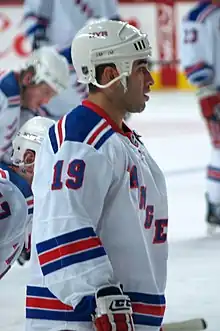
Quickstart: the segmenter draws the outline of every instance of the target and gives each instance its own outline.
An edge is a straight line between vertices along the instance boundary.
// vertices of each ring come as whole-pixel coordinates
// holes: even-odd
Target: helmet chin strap
[[[129,76],[128,72],[125,72],[123,73],[111,80],[111,81],[104,85],[99,84],[95,78],[94,81],[91,83],[98,87],[102,89],[107,88],[114,84],[116,82],[120,80],[124,80],[121,78],[127,77]],[[124,92],[128,91],[127,90],[127,85],[126,87],[123,81],[122,82],[122,83],[124,87]]]
[[[23,162],[18,162],[20,163],[16,165],[21,169],[21,171],[24,173],[27,171],[24,169],[30,166],[34,165],[35,162],[34,161],[30,163],[27,164],[22,161]]]

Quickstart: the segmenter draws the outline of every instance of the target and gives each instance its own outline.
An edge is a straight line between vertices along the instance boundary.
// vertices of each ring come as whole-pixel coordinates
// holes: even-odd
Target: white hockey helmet
[[[35,74],[33,78],[33,83],[36,84],[43,82],[47,83],[47,84],[59,94],[68,87],[70,78],[69,73],[69,68],[68,63],[65,57],[61,55],[52,47],[48,46],[45,46],[33,52],[25,64],[25,68],[28,68],[29,66],[33,66],[35,70]]]
[[[55,122],[54,120],[45,117],[37,116],[27,121],[20,129],[16,135],[12,143],[13,146],[12,163],[17,166],[22,166],[24,165],[23,161],[26,150],[31,150],[35,152],[36,156],[41,144],[49,129]]]
[[[71,53],[73,64],[77,74],[79,82],[87,84],[91,83],[96,86],[102,88],[108,87],[116,81],[120,79],[126,91],[127,88],[126,77],[130,75],[132,70],[132,65],[135,60],[146,59],[151,55],[151,48],[146,34],[141,32],[140,30],[125,22],[108,20],[101,20],[88,25],[84,26],[76,35],[72,42]],[[120,75],[105,85],[101,85],[96,81],[95,72],[96,67],[101,64],[107,64],[110,63],[114,63]]]

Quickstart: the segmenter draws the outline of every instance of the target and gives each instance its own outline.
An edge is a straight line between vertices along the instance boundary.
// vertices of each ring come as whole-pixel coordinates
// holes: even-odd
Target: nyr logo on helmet
[[[108,36],[108,32],[106,31],[98,31],[96,32],[89,32],[89,38],[106,37]]]

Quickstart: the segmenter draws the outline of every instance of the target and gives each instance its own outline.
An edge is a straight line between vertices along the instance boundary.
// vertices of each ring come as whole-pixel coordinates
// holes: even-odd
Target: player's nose
[[[150,72],[151,71],[147,71],[146,78],[146,82],[148,86],[150,86],[154,85],[155,82]]]

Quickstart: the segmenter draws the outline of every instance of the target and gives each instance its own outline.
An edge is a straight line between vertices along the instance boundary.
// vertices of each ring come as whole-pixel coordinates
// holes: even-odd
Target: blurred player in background
[[[68,64],[65,58],[57,53],[52,47],[45,47],[35,51],[26,63],[24,68],[19,72],[10,71],[3,73],[0,77],[0,102],[1,106],[0,113],[0,159],[10,163],[12,148],[12,141],[16,134],[20,126],[24,124],[26,120],[34,116],[39,115],[39,107],[43,104],[47,103],[51,98],[60,93],[68,86],[69,80],[69,73]]]
[[[33,45],[33,49],[39,48],[46,45],[58,45],[63,48],[67,45],[71,45],[72,40],[77,32],[91,19],[104,17],[114,19],[119,19],[120,17],[118,10],[118,4],[117,0],[76,0],[78,1],[68,0],[63,1],[57,0],[24,0],[24,20],[26,35],[29,39],[31,44]]]
[[[214,1],[199,1],[196,5],[184,18],[182,22],[181,47],[181,61],[189,82],[197,87],[197,93],[198,100],[202,114],[206,122],[211,139],[212,149],[211,159],[207,169],[207,201],[208,205],[207,220],[208,224],[220,226],[220,0]]]
[[[12,164],[8,164],[4,162],[0,162],[0,280],[5,275],[12,265],[19,257],[25,243],[28,244],[28,239],[30,232],[33,213],[33,196],[31,188],[35,158],[41,143],[49,128],[54,122],[53,120],[38,116],[27,121],[20,129],[13,141],[13,147]]]
[[[72,59],[79,81],[89,86],[89,95],[87,100],[67,114],[51,127],[38,155],[33,185],[35,203],[32,238],[31,265],[31,279],[27,287],[26,310],[26,331],[94,330],[103,331],[128,331],[140,330],[159,331],[165,310],[165,302],[164,293],[166,281],[167,249],[167,199],[166,186],[163,174],[144,146],[139,137],[125,125],[123,119],[126,112],[139,113],[144,110],[153,80],[147,66],[151,50],[146,34],[126,23],[106,20],[87,25],[77,33],[72,45]]]
[[[25,34],[34,49],[42,47],[44,45],[55,45],[60,53],[65,56],[68,61],[71,75],[71,83],[67,90],[55,98],[52,99],[47,105],[42,108],[44,110],[49,114],[58,118],[65,114],[70,110],[77,106],[82,100],[86,98],[88,93],[87,86],[78,82],[74,68],[72,64],[71,53],[71,42],[78,30],[93,19],[98,18],[104,18],[116,20],[120,19],[117,0],[77,0],[79,1],[67,0],[63,1],[57,0],[25,0],[24,5],[24,22]]]

